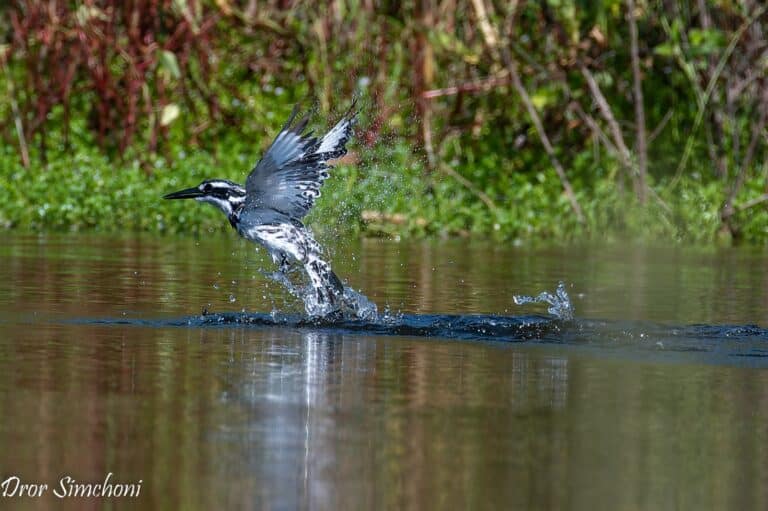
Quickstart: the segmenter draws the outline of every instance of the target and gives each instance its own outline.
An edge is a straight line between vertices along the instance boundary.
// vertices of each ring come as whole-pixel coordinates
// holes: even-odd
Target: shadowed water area
[[[259,271],[272,269],[265,253],[231,235],[194,239],[66,235],[45,237],[8,235],[0,249],[0,476],[55,485],[64,474],[81,481],[101,481],[109,471],[120,481],[143,481],[140,498],[108,501],[114,506],[198,509],[258,508],[281,509],[453,508],[608,509],[766,509],[768,502],[768,254],[764,249],[708,249],[588,245],[553,249],[460,241],[405,243],[371,240],[336,243],[331,257],[335,271],[389,313],[374,321],[310,322],[301,317],[302,306]],[[562,280],[577,312],[573,320],[554,320],[543,305],[515,306],[513,296],[553,289]],[[49,494],[43,498],[2,498],[2,508],[96,507],[102,500],[59,500]]]

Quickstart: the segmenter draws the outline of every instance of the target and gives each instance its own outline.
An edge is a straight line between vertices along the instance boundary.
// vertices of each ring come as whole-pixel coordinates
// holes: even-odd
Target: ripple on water
[[[563,320],[547,316],[533,315],[518,316],[407,314],[382,316],[367,320],[342,318],[310,318],[297,314],[274,314],[231,312],[221,312],[167,319],[149,319],[125,317],[74,320],[79,323],[122,325],[159,328],[287,328],[330,333],[353,334],[369,336],[404,336],[480,342],[510,342],[533,345],[550,345],[588,349],[592,355],[617,355],[641,358],[652,357],[677,361],[682,353],[692,357],[707,355],[702,361],[707,363],[768,366],[768,330],[754,325],[698,325],[674,326],[645,322],[609,321],[583,319]]]

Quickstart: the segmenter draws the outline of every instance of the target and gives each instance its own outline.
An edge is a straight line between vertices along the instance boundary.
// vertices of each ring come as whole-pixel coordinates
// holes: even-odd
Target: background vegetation
[[[635,237],[702,242],[720,238],[768,243],[768,167],[766,163],[768,103],[767,6],[756,0],[694,0],[687,2],[626,0],[552,0],[538,1],[454,0],[293,2],[289,0],[16,0],[0,6],[0,26],[4,35],[0,49],[0,224],[8,228],[130,230],[205,232],[227,228],[213,209],[160,201],[160,195],[213,176],[242,180],[297,101],[312,98],[320,126],[330,124],[357,94],[363,105],[357,140],[349,157],[334,173],[314,214],[314,227],[395,235],[492,235],[508,239],[542,238]]]

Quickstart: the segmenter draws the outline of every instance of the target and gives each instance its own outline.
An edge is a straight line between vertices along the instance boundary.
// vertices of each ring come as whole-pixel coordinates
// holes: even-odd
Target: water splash
[[[572,320],[574,316],[574,309],[566,290],[564,282],[560,281],[554,294],[546,291],[544,291],[535,297],[523,295],[514,295],[513,300],[516,305],[523,305],[531,303],[545,303],[549,304],[547,311],[558,319],[563,320]]]
[[[289,294],[303,303],[306,314],[311,318],[346,319],[358,319],[366,321],[375,321],[378,317],[378,310],[376,305],[363,294],[347,286],[343,286],[343,293],[339,292],[330,286],[311,282],[307,284],[296,284],[289,279],[289,274],[278,271],[262,273],[268,278],[284,287]]]
[[[345,307],[352,313],[354,317],[366,321],[374,321],[378,319],[378,308],[373,302],[360,292],[356,291],[348,286],[344,286],[343,301]]]
[[[344,320],[355,319],[367,321],[374,321],[378,319],[378,310],[376,305],[364,295],[348,286],[343,286],[343,291],[340,295],[337,290],[330,288],[319,290],[314,285],[308,285],[300,292],[299,297],[303,302],[307,315],[311,318],[320,318]]]

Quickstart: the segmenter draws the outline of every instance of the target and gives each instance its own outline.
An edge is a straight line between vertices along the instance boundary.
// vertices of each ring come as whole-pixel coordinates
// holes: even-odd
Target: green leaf
[[[164,70],[166,70],[172,77],[177,79],[181,77],[181,73],[179,65],[176,56],[173,52],[166,50],[161,50],[160,59],[160,64]]]
[[[478,51],[467,46],[458,38],[454,35],[443,30],[436,29],[429,32],[428,36],[433,46],[439,50],[457,54],[462,57],[464,61],[470,64],[476,64],[480,62],[481,56]]]
[[[660,56],[665,57],[672,57],[676,52],[676,44],[671,42],[672,41],[668,41],[656,46],[654,49],[654,53]]]
[[[688,33],[689,40],[694,53],[700,55],[707,55],[719,52],[726,44],[726,39],[724,35],[721,31],[714,29],[691,29]]]

